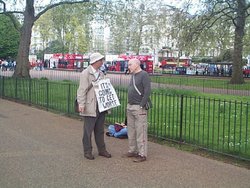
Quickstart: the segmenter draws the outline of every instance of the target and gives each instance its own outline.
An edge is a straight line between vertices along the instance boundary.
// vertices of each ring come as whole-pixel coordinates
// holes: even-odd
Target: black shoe
[[[106,132],[106,136],[107,136],[111,137],[112,135],[108,132]]]
[[[138,157],[138,154],[133,152],[128,152],[124,154],[123,153],[122,157],[125,158]]]
[[[95,159],[93,155],[90,153],[85,153],[84,156],[86,159],[93,160]]]
[[[111,154],[106,151],[102,152],[100,152],[99,155],[107,158],[111,158]]]
[[[146,157],[144,156],[137,155],[139,156],[135,157],[137,158],[133,160],[133,162],[137,162],[137,163],[141,162],[146,161]]]

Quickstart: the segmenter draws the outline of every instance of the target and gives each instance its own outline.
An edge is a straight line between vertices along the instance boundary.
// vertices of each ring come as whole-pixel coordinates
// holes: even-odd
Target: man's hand
[[[83,107],[79,107],[79,112],[83,113],[85,110],[85,108]]]

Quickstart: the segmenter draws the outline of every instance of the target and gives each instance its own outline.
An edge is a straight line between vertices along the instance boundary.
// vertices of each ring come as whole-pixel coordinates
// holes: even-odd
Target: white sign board
[[[99,112],[102,112],[118,106],[120,105],[120,103],[114,88],[113,87],[110,81],[110,79],[102,79],[96,82],[93,82],[93,85],[97,99],[98,103]]]

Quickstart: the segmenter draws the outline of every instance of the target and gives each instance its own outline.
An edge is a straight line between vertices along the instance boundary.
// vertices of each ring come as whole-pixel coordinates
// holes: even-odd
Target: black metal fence
[[[153,107],[149,112],[148,121],[148,134],[156,138],[175,141],[181,143],[187,143],[198,147],[232,156],[238,158],[250,160],[250,103],[212,99],[203,97],[195,97],[180,95],[172,95],[160,93],[156,90],[151,96]],[[60,82],[56,81],[51,81],[44,79],[17,79],[10,77],[0,77],[0,97],[6,98],[41,107],[51,111],[54,111],[68,115],[77,116],[74,110],[74,102],[78,85],[69,81]],[[120,100],[121,106],[114,109],[108,114],[106,119],[107,123],[122,122],[125,118],[125,112],[127,101],[127,89],[124,87],[115,87]]]

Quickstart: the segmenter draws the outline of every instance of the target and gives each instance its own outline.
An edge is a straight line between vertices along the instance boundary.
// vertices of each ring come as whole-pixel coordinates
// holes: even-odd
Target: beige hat
[[[105,58],[103,55],[97,52],[96,53],[92,53],[90,56],[90,64],[92,64],[100,60]]]

